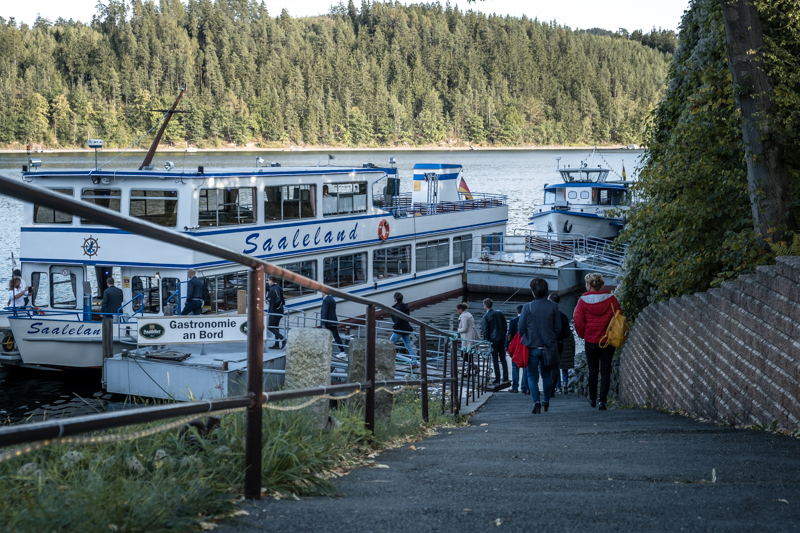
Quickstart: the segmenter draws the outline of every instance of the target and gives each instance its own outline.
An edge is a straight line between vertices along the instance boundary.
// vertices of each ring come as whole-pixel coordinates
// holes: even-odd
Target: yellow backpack
[[[613,313],[606,332],[598,344],[600,348],[605,348],[610,345],[617,348],[623,345],[629,334],[629,326],[627,320],[619,309],[615,309],[612,302],[611,307]]]

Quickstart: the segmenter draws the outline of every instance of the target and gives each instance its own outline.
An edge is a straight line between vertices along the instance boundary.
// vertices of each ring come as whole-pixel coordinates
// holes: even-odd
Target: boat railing
[[[419,386],[422,420],[429,421],[429,386],[435,383],[442,386],[441,407],[444,413],[448,385],[450,385],[450,412],[458,414],[460,395],[457,391],[457,337],[435,326],[396,310],[387,304],[335,288],[249,255],[243,254],[201,239],[71,198],[50,190],[0,175],[0,184],[4,194],[23,201],[94,220],[98,223],[248,267],[247,390],[247,395],[209,400],[185,402],[16,425],[0,428],[0,449],[44,440],[49,444],[72,442],[75,436],[110,429],[183,417],[204,416],[223,411],[245,411],[245,450],[244,497],[258,500],[261,496],[263,464],[263,432],[262,411],[265,404],[298,398],[319,397],[352,392],[365,392],[364,424],[367,431],[375,434],[375,393],[380,387]],[[305,288],[365,306],[365,372],[363,381],[293,390],[263,393],[264,358],[264,311],[266,275],[272,275]],[[420,380],[376,380],[377,310],[417,325],[420,329]],[[428,332],[446,337],[448,360],[441,365],[444,371],[441,377],[432,378],[427,375],[427,337]],[[20,455],[39,446],[28,446],[7,452],[8,457]],[[152,429],[164,432],[174,425],[166,424]]]
[[[460,192],[458,201],[441,201],[434,203],[412,202],[412,193],[407,192],[393,197],[391,207],[383,206],[377,207],[390,211],[395,218],[402,218],[410,216],[425,216],[469,211],[481,209],[500,207],[507,205],[507,195],[487,193],[471,193],[471,198]]]
[[[135,312],[128,316],[135,316],[139,314],[144,317],[144,293],[139,293],[132,298],[128,301],[122,304],[118,310],[119,315],[124,313],[124,308],[131,304],[131,310]],[[142,300],[140,306],[138,310],[133,310],[133,302],[138,299]]]

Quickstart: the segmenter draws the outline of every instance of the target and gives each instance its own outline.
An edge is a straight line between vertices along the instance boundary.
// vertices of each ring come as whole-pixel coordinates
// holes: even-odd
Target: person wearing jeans
[[[410,334],[413,329],[408,321],[392,316],[394,330],[390,338],[390,342],[394,343],[402,339],[403,343],[407,350],[412,361],[416,356]],[[404,297],[401,292],[396,292],[394,295],[395,304],[391,307],[407,315],[411,314],[407,304],[403,302]]]
[[[512,361],[512,384],[509,392],[513,393],[517,393],[520,387],[523,394],[530,394],[528,386],[528,379],[527,368],[522,368],[522,380],[520,384],[520,374],[518,366]],[[511,343],[518,332],[518,328],[519,316],[522,310],[523,305],[519,305],[516,310],[517,316],[510,321],[508,333],[506,337],[505,350],[510,357],[513,354],[508,353],[510,343]]]
[[[547,299],[549,290],[547,281],[542,278],[534,278],[530,285],[534,300],[524,306],[519,318],[518,330],[523,344],[529,348],[528,371],[528,382],[534,405],[533,414],[539,414],[544,406],[544,411],[548,411],[551,388],[551,369],[553,362],[558,360],[557,338],[561,330],[562,324],[557,304]],[[538,383],[541,374],[543,382],[543,397],[540,398]]]
[[[543,349],[535,349],[529,351],[528,367],[527,370],[528,384],[534,405],[533,413],[537,415],[540,411],[540,405],[544,405],[544,410],[547,411],[549,407],[550,392],[552,387],[551,376],[551,368],[545,363],[545,354]],[[543,386],[541,401],[540,403],[539,378],[541,374]]]
[[[484,340],[490,342],[492,347],[492,355],[494,371],[494,379],[493,384],[497,384],[501,383],[501,376],[503,382],[509,382],[508,366],[506,363],[505,349],[505,344],[507,332],[507,324],[505,318],[502,313],[493,309],[493,301],[487,298],[483,302],[485,312],[482,322],[482,332]]]

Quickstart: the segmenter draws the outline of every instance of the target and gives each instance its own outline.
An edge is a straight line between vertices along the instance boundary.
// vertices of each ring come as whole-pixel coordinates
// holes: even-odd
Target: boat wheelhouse
[[[563,183],[544,185],[544,203],[534,206],[534,212],[530,219],[536,230],[562,235],[565,239],[571,239],[575,235],[598,238],[614,238],[618,235],[625,222],[626,213],[629,209],[628,202],[628,181],[607,181],[611,169],[599,167],[592,168],[583,166],[574,168],[567,167],[558,169]]]
[[[508,213],[505,195],[458,192],[460,165],[416,165],[410,190],[404,190],[396,169],[366,164],[362,167],[259,167],[213,170],[200,167],[193,171],[177,170],[167,163],[164,170],[98,171],[66,171],[46,169],[23,172],[22,180],[125,215],[144,220],[265,260],[331,286],[391,303],[394,291],[404,292],[406,303],[416,304],[463,290],[464,263],[472,254],[474,240],[505,232]],[[123,292],[125,303],[119,311],[126,319],[177,314],[184,305],[188,269],[195,269],[205,288],[203,314],[236,313],[238,291],[246,289],[248,272],[243,267],[211,256],[156,241],[38,205],[25,204],[21,232],[22,275],[34,289],[33,304],[45,315],[10,318],[22,361],[25,365],[100,367],[102,363],[97,317],[108,278],[113,277]],[[312,313],[320,307],[322,295],[281,280],[289,312]],[[340,302],[339,316],[353,316],[363,311],[348,302]],[[74,320],[71,326],[48,327],[49,320]],[[74,317],[48,315],[73,313]],[[136,327],[130,333],[135,342]]]

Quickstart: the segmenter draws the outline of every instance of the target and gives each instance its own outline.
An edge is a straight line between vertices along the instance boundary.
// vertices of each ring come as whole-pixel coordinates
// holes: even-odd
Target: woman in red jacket
[[[585,341],[585,348],[587,363],[589,370],[589,390],[588,399],[593,408],[598,406],[599,410],[606,410],[606,404],[612,366],[612,361],[615,349],[612,345],[602,348],[598,345],[605,336],[614,311],[620,308],[619,303],[613,294],[604,290],[604,280],[602,275],[598,273],[592,273],[585,276],[586,292],[580,298],[574,313],[574,325],[577,335]],[[598,369],[600,374],[600,384],[599,399],[597,394],[598,378]]]

